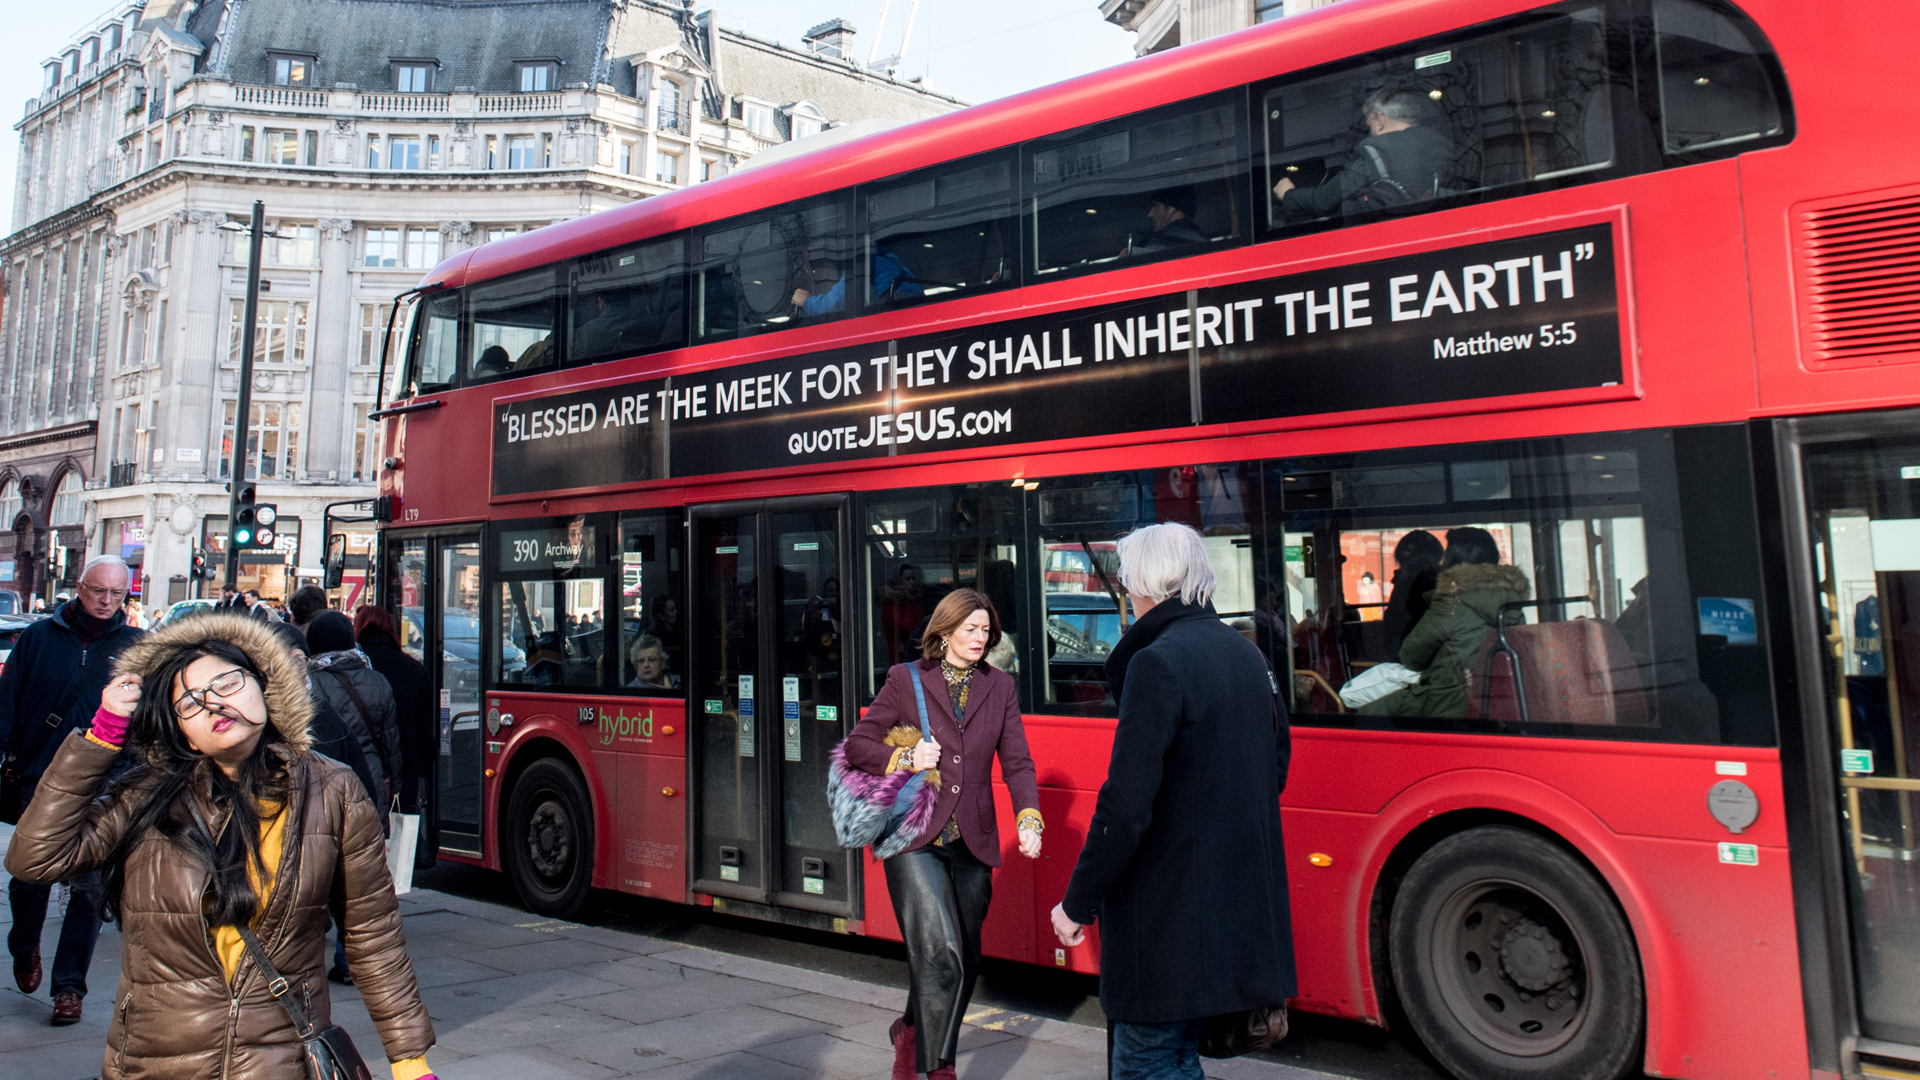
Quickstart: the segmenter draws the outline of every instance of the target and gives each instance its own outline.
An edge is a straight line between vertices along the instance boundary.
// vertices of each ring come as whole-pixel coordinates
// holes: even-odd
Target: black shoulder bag
[[[1288,1032],[1288,1017],[1285,1003],[1233,1012],[1212,1017],[1207,1020],[1199,1039],[1198,1051],[1200,1055],[1212,1058],[1230,1058],[1268,1049],[1282,1040]],[[1273,694],[1273,721],[1277,745],[1280,734],[1279,717],[1279,685],[1270,668],[1269,679]]]
[[[31,782],[22,775],[34,762],[50,740],[66,726],[65,716],[74,706],[84,687],[88,673],[84,663],[73,677],[59,705],[27,737],[24,744],[17,750],[9,750],[0,764],[0,822],[16,825],[30,799]]]
[[[372,1080],[371,1073],[347,1032],[337,1024],[316,1031],[311,1018],[292,991],[291,985],[272,963],[249,926],[242,924],[236,927],[252,960],[267,981],[267,990],[286,1012],[303,1046],[310,1076],[315,1080]],[[214,835],[193,796],[189,793],[187,801],[194,818],[211,843]]]

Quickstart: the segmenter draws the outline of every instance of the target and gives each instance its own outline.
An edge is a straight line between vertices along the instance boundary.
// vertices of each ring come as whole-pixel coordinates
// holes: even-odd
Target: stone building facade
[[[1101,11],[1106,20],[1136,34],[1135,53],[1139,57],[1332,4],[1336,0],[1102,0]]]
[[[201,592],[188,575],[194,549],[222,551],[233,440],[246,434],[246,475],[283,516],[282,551],[244,557],[242,580],[276,596],[320,564],[324,506],[373,496],[382,457],[371,409],[391,301],[443,258],[471,246],[724,174],[759,151],[851,121],[919,119],[963,106],[958,100],[863,69],[852,57],[852,27],[836,19],[791,48],[721,28],[688,0],[136,0],[85,29],[46,65],[45,89],[25,110],[12,234],[0,243],[0,517],[0,576],[11,553],[13,592],[50,595],[75,555],[122,551],[141,564],[148,603]],[[235,417],[250,205],[260,199],[267,213],[250,417]]]

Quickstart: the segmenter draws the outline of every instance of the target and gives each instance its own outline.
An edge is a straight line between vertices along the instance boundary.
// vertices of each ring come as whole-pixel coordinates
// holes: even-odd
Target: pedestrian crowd
[[[23,632],[0,676],[0,742],[7,748],[0,816],[18,823],[6,857],[14,921],[8,944],[19,989],[35,994],[43,979],[39,942],[53,882],[68,882],[72,894],[52,968],[53,1024],[81,1018],[88,966],[103,916],[120,923],[124,960],[102,1077],[299,1077],[330,1048],[328,978],[357,983],[397,1080],[432,1076],[425,1056],[435,1040],[407,955],[383,844],[388,808],[420,812],[437,748],[428,671],[403,650],[388,612],[364,606],[349,620],[315,587],[294,593],[284,621],[254,594],[231,594],[215,607],[144,633],[127,616],[128,566],[105,555],[87,563],[75,597]],[[1213,610],[1214,574],[1201,537],[1183,524],[1156,524],[1121,537],[1116,553],[1133,620],[1104,663],[1118,717],[1107,773],[1070,880],[1050,918],[1063,948],[1101,934],[1100,1002],[1111,1024],[1114,1080],[1199,1080],[1200,1060],[1269,1044],[1285,1032],[1284,1002],[1296,992],[1279,801],[1290,750],[1286,708],[1262,651]],[[880,794],[893,811],[876,849],[908,954],[909,990],[891,1032],[894,1080],[953,1080],[960,1031],[981,965],[981,935],[1002,853],[993,788],[995,759],[1012,804],[1016,852],[1038,859],[1046,828],[1015,679],[990,661],[1002,639],[1001,617],[987,594],[962,587],[941,598],[835,756],[834,813],[853,805],[838,789]]]

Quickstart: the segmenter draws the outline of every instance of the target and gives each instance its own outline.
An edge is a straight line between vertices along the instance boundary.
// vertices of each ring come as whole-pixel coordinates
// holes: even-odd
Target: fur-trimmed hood
[[[1466,564],[1447,568],[1439,573],[1436,591],[1436,596],[1457,596],[1474,590],[1492,588],[1513,593],[1523,599],[1530,593],[1530,584],[1524,573],[1516,567],[1503,564]]]
[[[294,757],[304,753],[311,747],[310,725],[312,705],[307,686],[306,665],[288,648],[268,623],[246,616],[222,611],[187,616],[140,640],[121,655],[115,671],[149,677],[174,656],[208,642],[224,641],[237,647],[250,658],[261,674],[269,722],[279,733]]]

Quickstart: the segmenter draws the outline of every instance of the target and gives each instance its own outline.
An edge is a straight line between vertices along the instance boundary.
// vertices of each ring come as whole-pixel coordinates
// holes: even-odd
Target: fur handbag
[[[912,846],[930,828],[939,793],[938,769],[915,772],[901,770],[879,777],[847,762],[844,739],[830,754],[827,795],[838,842],[849,849],[873,845],[874,858],[883,860]],[[924,738],[932,739],[924,688],[914,665],[904,664],[915,693],[920,729],[898,724],[886,735],[885,744],[897,747],[914,747]]]

